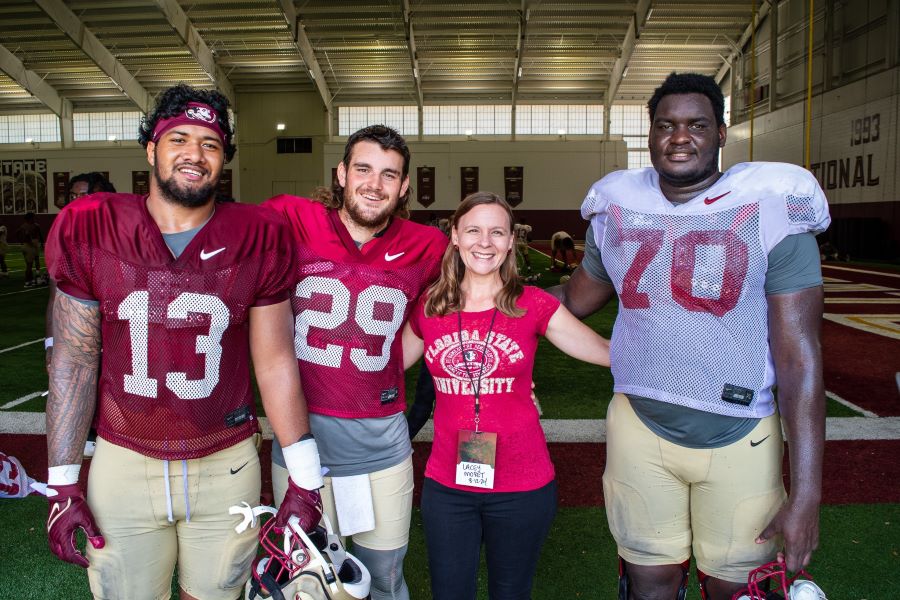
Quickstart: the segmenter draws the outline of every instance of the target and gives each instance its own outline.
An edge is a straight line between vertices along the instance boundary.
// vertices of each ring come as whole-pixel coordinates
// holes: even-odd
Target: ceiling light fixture
[[[284,123],[277,123],[276,126],[276,130],[280,131],[284,131],[286,128],[286,124]]]

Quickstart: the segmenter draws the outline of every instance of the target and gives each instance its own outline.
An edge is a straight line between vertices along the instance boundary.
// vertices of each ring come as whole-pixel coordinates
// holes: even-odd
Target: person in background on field
[[[34,212],[28,211],[24,217],[24,223],[18,228],[17,235],[19,241],[22,245],[22,251],[25,261],[25,287],[33,287],[36,285],[35,278],[35,270],[40,271],[40,254],[43,241],[43,235],[40,226],[36,223]]]
[[[523,217],[519,222],[514,225],[514,234],[516,242],[515,252],[517,256],[518,262],[522,265],[523,275],[527,275],[531,273],[532,267],[530,260],[529,241],[532,230],[532,226],[528,224]]]
[[[425,475],[422,508],[434,600],[474,600],[481,546],[486,548],[489,596],[492,600],[529,599],[533,577],[542,546],[556,512],[557,494],[555,475],[535,403],[531,399],[532,373],[539,336],[544,336],[559,349],[576,358],[604,366],[609,366],[609,342],[570,314],[557,299],[537,287],[523,286],[517,272],[512,210],[498,195],[484,191],[471,194],[461,202],[452,219],[451,244],[442,256],[441,275],[417,303],[403,334],[404,366],[410,366],[423,355],[437,390],[434,440]]]
[[[7,278],[9,275],[5,257],[9,249],[7,237],[8,237],[7,227],[4,225],[0,225],[0,278]]]
[[[72,202],[88,195],[102,192],[109,193],[117,193],[114,186],[101,172],[89,172],[79,174],[70,179],[65,203],[62,208]],[[52,276],[49,280],[49,295],[47,307],[45,313],[45,365],[48,371],[52,360],[53,344],[52,330],[53,318],[53,309],[57,288]],[[88,441],[92,443],[96,433],[92,430]]]
[[[564,231],[558,231],[551,236],[550,244],[551,248],[551,270],[556,270],[556,258],[559,254],[563,272],[576,268],[576,258],[574,241],[570,234]],[[568,257],[571,252],[571,259]]]

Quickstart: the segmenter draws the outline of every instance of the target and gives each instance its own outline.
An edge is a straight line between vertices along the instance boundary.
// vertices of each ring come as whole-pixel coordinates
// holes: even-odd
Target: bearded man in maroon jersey
[[[265,410],[278,437],[291,445],[293,488],[277,517],[282,525],[295,514],[306,529],[316,525],[322,512],[317,488],[323,485],[315,441],[308,438],[308,420],[293,353],[289,297],[295,280],[290,234],[280,217],[254,206],[213,202],[222,167],[235,153],[227,101],[221,94],[180,85],[162,92],[155,108],[142,123],[139,137],[153,171],[149,196],[99,193],[67,206],[56,219],[48,243],[49,270],[58,287],[54,310],[55,355],[51,365],[47,420],[49,466],[47,533],[52,551],[63,560],[88,568],[91,591],[96,598],[169,598],[173,571],[177,563],[181,599],[235,599],[246,581],[257,544],[257,531],[234,532],[242,517],[228,514],[231,505],[259,503],[261,479],[257,450],[258,432],[249,367],[252,358]],[[78,484],[81,455],[95,406],[98,413],[98,437],[85,499]],[[88,535],[86,558],[74,545],[78,527]]]
[[[376,124],[350,135],[337,170],[338,182],[327,205],[304,198],[277,196],[265,204],[286,217],[293,233],[298,272],[292,305],[295,318],[295,349],[303,386],[309,406],[311,428],[319,443],[323,465],[330,470],[323,493],[325,510],[342,535],[354,537],[354,553],[372,574],[372,600],[410,598],[401,570],[408,543],[413,489],[412,451],[404,411],[404,376],[400,332],[421,292],[436,278],[447,239],[438,229],[407,221],[410,154],[404,139],[391,128]],[[277,499],[294,488],[291,451],[279,452],[276,444],[273,453],[273,482]]]

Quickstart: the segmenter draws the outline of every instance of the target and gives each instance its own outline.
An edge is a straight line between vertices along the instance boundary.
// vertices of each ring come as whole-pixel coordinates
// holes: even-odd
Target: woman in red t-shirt
[[[557,299],[537,287],[523,286],[517,274],[512,212],[508,204],[494,193],[478,192],[465,198],[452,218],[451,243],[443,257],[441,275],[416,305],[403,334],[404,363],[407,368],[423,355],[435,384],[434,440],[425,475],[422,505],[434,600],[474,600],[481,544],[485,543],[491,600],[529,598],[536,564],[556,510],[556,481],[537,409],[531,398],[532,371],[539,335],[543,335],[567,355],[596,364],[609,367],[609,342],[570,314]]]

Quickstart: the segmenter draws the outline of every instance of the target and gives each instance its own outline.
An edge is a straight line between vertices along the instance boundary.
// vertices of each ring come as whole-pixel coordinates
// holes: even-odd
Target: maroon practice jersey
[[[263,204],[286,216],[294,236],[299,277],[292,302],[295,319],[295,346],[304,392],[310,412],[345,418],[361,418],[389,416],[405,410],[404,375],[400,332],[419,295],[437,277],[447,239],[438,229],[395,218],[383,233],[358,248],[335,210],[308,199],[281,195]]]
[[[254,206],[231,203],[216,204],[215,212],[176,260],[146,207],[145,197],[127,194],[96,194],[66,207],[55,220],[47,245],[47,262],[60,290],[73,297],[100,302],[103,352],[98,401],[98,433],[107,440],[151,457],[174,460],[205,456],[240,441],[258,431],[249,372],[249,308],[282,302],[290,296],[294,271],[289,234],[282,218]]]

